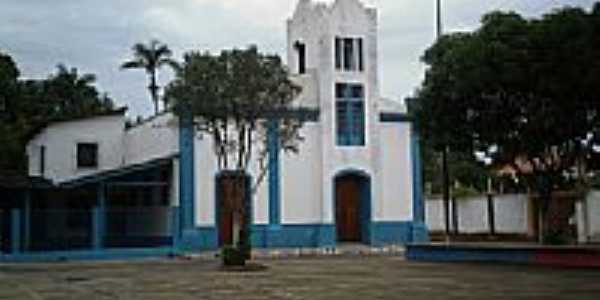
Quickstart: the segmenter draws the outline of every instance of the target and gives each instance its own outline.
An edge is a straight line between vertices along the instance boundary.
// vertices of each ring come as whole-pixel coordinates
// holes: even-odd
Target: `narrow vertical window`
[[[363,38],[345,38],[335,37],[335,66],[336,70],[347,71],[364,71],[364,43]]]
[[[358,61],[359,71],[364,71],[364,64],[363,43],[363,39],[361,38],[358,39]]]
[[[340,70],[342,67],[342,39],[338,37],[336,37],[335,40],[335,66],[337,70]]]
[[[46,147],[42,145],[41,147],[40,145],[40,151],[39,156],[40,154],[39,163],[39,170],[40,176],[42,176],[43,177],[45,173]]]
[[[344,70],[349,70],[347,71],[353,70],[355,69],[354,54],[354,47],[353,42],[354,40],[350,38],[345,38],[343,41],[343,52],[344,60],[343,58],[344,64]]]
[[[338,83],[336,86],[336,122],[337,144],[341,146],[361,146],[365,145],[365,116],[364,93],[363,86],[358,84],[344,84]]]
[[[297,43],[298,59],[298,70],[299,74],[305,74],[306,72],[306,48],[305,44],[301,43]]]

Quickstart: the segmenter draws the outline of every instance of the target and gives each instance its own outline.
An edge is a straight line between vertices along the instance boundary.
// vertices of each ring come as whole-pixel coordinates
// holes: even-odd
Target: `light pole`
[[[436,0],[436,36],[439,40],[439,38],[442,34],[442,25],[441,6],[441,0]]]
[[[442,165],[443,187],[443,198],[444,206],[445,224],[445,228],[446,240],[448,240],[450,233],[450,186],[450,178],[448,164],[448,146],[444,145],[442,152]],[[436,0],[436,40],[440,41],[439,40],[443,33],[442,23],[441,0]]]

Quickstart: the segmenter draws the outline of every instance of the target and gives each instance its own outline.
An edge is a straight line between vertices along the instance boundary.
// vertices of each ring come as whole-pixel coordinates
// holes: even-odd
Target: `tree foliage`
[[[533,190],[538,192],[545,200],[541,208],[546,216],[552,203],[552,191],[565,174],[581,165],[581,161],[600,141],[600,101],[597,97],[597,88],[600,84],[600,54],[597,50],[600,43],[600,4],[591,11],[569,7],[554,11],[538,19],[526,19],[515,13],[494,12],[485,16],[480,27],[475,32],[451,34],[443,37],[425,53],[423,60],[430,66],[418,96],[417,112],[423,136],[436,146],[447,145],[462,151],[482,151],[499,165],[511,165]]]
[[[24,173],[27,165],[27,159],[25,155],[25,146],[31,136],[40,128],[52,122],[81,118],[107,112],[114,108],[113,101],[105,94],[100,94],[94,86],[95,76],[91,74],[80,74],[76,68],[68,68],[63,65],[58,65],[56,73],[50,75],[44,80],[22,80],[18,78],[19,71],[15,63],[9,55],[0,53],[0,144],[3,148],[0,152],[0,170],[8,169]]]
[[[293,101],[300,90],[290,79],[288,73],[278,56],[261,54],[254,46],[244,50],[227,50],[215,55],[205,52],[190,52],[184,55],[184,63],[177,73],[176,78],[167,88],[167,97],[173,101],[175,109],[180,118],[194,118],[196,128],[205,136],[211,138],[218,161],[218,168],[245,180],[236,180],[233,195],[245,195],[245,199],[250,199],[263,179],[267,169],[268,144],[279,143],[280,148],[289,151],[298,151],[298,144],[302,139],[299,132],[303,122],[303,110],[293,108]],[[234,224],[245,224],[233,232],[233,240],[235,247],[224,252],[224,263],[240,260],[229,260],[230,250],[235,248],[236,257],[249,258],[250,248],[250,228],[251,212],[247,200],[244,207],[233,212]],[[259,170],[252,169],[253,181],[248,191],[246,176],[254,158]],[[239,263],[244,264],[244,258]]]
[[[165,43],[163,44],[157,40],[152,40],[147,44],[139,43],[135,44],[132,48],[134,58],[132,60],[125,62],[121,65],[121,69],[143,69],[147,73],[150,82],[148,88],[154,106],[155,114],[159,112],[159,88],[157,81],[157,73],[160,68],[167,65],[176,71],[179,67],[178,63],[172,59],[172,52]],[[163,100],[164,107],[167,108],[168,104],[164,97]]]
[[[175,79],[168,87],[167,96],[173,100],[179,113],[190,112],[197,117],[197,128],[214,140],[214,149],[219,161],[218,165],[221,170],[235,170],[246,171],[253,153],[257,153],[261,162],[266,155],[266,134],[268,126],[276,119],[280,143],[283,150],[294,151],[298,150],[298,142],[302,140],[298,132],[302,124],[302,110],[293,110],[292,103],[300,88],[289,80],[289,75],[278,56],[262,54],[254,47],[244,50],[227,50],[216,56],[209,53],[193,52],[185,54],[184,62]],[[253,149],[253,145],[259,145],[261,149]]]

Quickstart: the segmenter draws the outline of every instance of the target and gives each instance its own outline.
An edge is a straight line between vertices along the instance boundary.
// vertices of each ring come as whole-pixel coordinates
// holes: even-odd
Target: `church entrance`
[[[241,230],[245,230],[247,222],[249,222],[246,212],[249,207],[246,202],[247,197],[248,177],[233,173],[226,173],[217,177],[217,213],[219,245],[234,245],[238,243],[241,236]]]
[[[335,208],[336,230],[338,241],[343,242],[368,242],[370,215],[370,187],[369,178],[359,173],[350,173],[338,176],[335,180]]]

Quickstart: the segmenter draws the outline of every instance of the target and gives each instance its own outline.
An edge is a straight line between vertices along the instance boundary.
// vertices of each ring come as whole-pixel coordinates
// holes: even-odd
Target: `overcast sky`
[[[77,68],[83,73],[95,73],[98,77],[98,87],[116,100],[118,104],[129,106],[131,116],[148,114],[153,110],[146,89],[146,77],[142,71],[119,71],[119,65],[130,56],[133,43],[156,38],[168,44],[178,60],[185,51],[198,49],[216,51],[224,48],[241,47],[256,43],[261,51],[277,53],[285,57],[285,20],[290,17],[298,0],[56,0],[2,0],[0,8],[0,51],[9,53],[16,61],[24,78],[44,78],[54,71],[58,62]],[[380,64],[382,95],[398,100],[410,95],[422,80],[423,67],[418,58],[434,39],[434,0],[363,0],[366,4],[378,7],[380,14]],[[476,28],[482,15],[491,10],[513,10],[530,17],[538,16],[555,8],[567,5],[590,8],[595,0],[442,0],[445,31],[468,30]],[[165,71],[161,83],[168,81],[170,71]],[[334,0],[314,0],[329,2]]]

